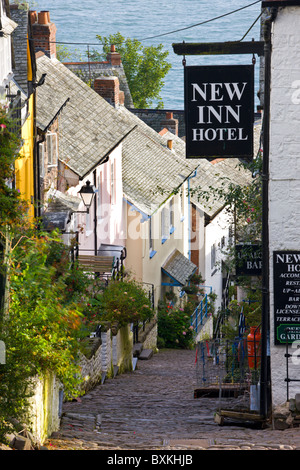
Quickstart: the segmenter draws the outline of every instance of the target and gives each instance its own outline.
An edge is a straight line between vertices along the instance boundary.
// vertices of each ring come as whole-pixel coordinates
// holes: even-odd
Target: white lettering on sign
[[[208,141],[219,140],[221,141],[226,140],[230,141],[235,140],[248,140],[248,135],[244,134],[244,128],[210,128],[206,129],[200,128],[192,128],[192,141]]]
[[[243,95],[247,82],[226,82],[224,83],[205,83],[199,84],[195,83],[191,83],[192,89],[192,102],[196,102],[200,99],[210,102],[223,101],[225,97],[231,101],[235,99],[240,101]],[[237,104],[233,105],[219,105],[215,106],[211,104],[197,106],[198,110],[198,124],[212,124],[215,122],[222,124],[240,123],[241,111],[241,105]],[[196,142],[211,141],[247,141],[249,136],[245,134],[243,127],[213,128],[192,128],[192,141]]]
[[[208,101],[222,101],[224,98],[224,94],[220,95],[223,90],[223,84],[231,101],[235,98],[235,95],[239,101],[241,99],[247,83],[248,82],[238,83],[232,82],[234,83],[202,83],[202,88],[196,83],[192,83],[193,91],[193,96],[192,101],[197,101],[197,92],[199,96],[200,95],[203,100]]]

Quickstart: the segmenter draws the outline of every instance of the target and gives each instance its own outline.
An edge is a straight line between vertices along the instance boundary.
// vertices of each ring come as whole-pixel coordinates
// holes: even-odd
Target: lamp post
[[[79,192],[79,193],[85,206],[87,210],[80,213],[85,213],[89,214],[89,210],[91,206],[95,193],[93,186],[92,187],[90,181],[87,181],[85,185],[83,186]]]

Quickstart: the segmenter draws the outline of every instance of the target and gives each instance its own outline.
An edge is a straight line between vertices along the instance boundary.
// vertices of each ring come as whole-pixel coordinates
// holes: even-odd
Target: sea
[[[260,25],[261,3],[253,0],[122,0],[79,0],[75,1],[67,0],[37,0],[29,2],[31,10],[43,11],[47,9],[50,13],[50,20],[56,24],[57,29],[56,40],[75,57],[79,57],[83,60],[87,60],[86,51],[94,49],[102,53],[102,47],[95,35],[107,36],[119,32],[126,38],[137,39],[145,46],[162,44],[164,50],[169,52],[167,60],[171,63],[172,67],[164,80],[164,85],[160,94],[165,109],[184,110],[184,79],[182,57],[175,54],[172,45],[174,43],[217,42],[246,40],[244,41],[259,40],[260,36]],[[252,63],[252,55],[224,55],[220,56],[186,56],[186,65],[240,65]],[[255,77],[255,105],[259,104],[257,97],[260,59],[256,56]],[[151,107],[156,108],[156,102]]]

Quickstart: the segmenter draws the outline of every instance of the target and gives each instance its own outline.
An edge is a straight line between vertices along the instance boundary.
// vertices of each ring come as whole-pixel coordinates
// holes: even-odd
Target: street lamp
[[[90,182],[91,181],[87,181],[85,185],[83,186],[79,192],[80,195],[84,204],[87,209],[85,212],[81,212],[83,213],[87,213],[88,215],[95,193],[93,187]]]

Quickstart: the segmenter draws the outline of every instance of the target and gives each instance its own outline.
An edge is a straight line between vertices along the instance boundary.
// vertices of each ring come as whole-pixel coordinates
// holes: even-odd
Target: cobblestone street
[[[153,356],[151,360],[138,362],[138,368],[133,372],[119,375],[98,386],[78,401],[63,403],[63,415],[60,431],[52,436],[47,443],[47,448],[55,450],[101,450],[105,449],[158,450],[186,449],[193,450],[239,450],[278,449],[287,450],[300,449],[300,427],[283,431],[268,429],[252,429],[246,426],[227,424],[220,426],[214,422],[214,413],[220,403],[218,398],[194,398],[195,378],[195,351],[177,350],[163,350]],[[222,398],[222,406],[225,406],[226,400]]]

